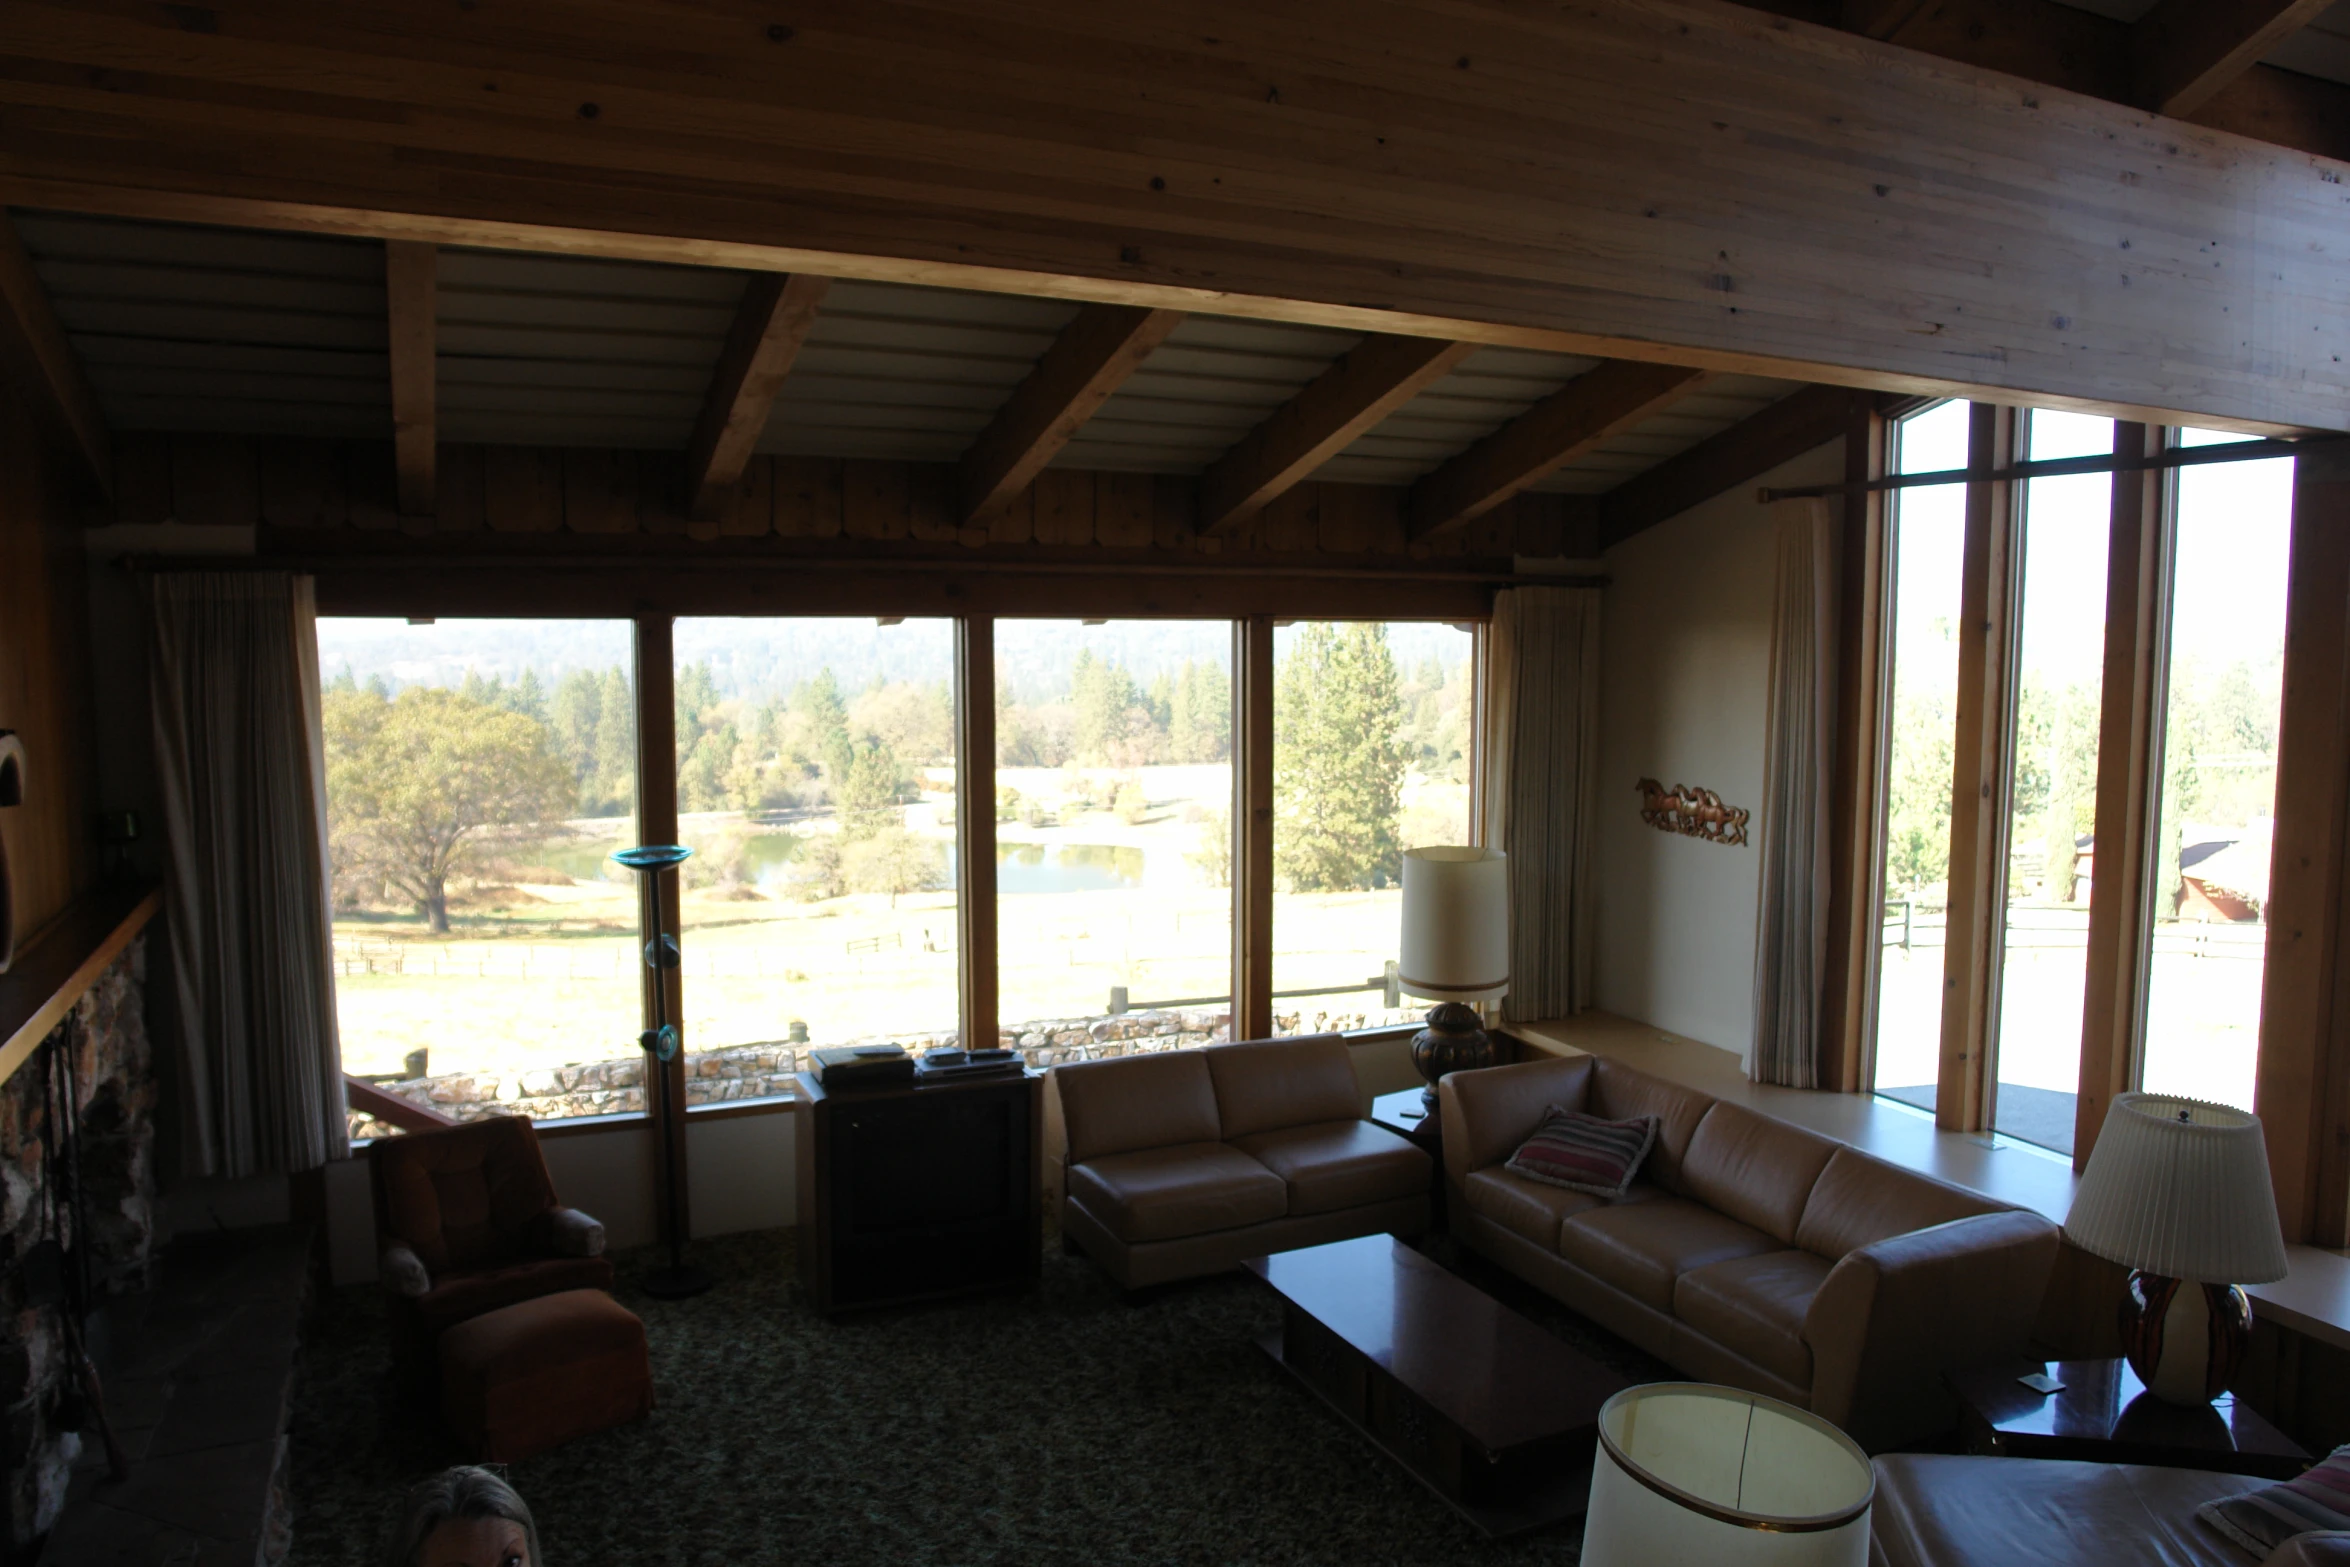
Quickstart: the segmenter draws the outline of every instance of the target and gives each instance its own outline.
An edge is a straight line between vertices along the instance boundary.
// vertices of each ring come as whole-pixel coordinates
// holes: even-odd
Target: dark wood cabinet
[[[799,1276],[815,1308],[826,1313],[1033,1284],[1041,1262],[1042,1076],[1025,1071],[1020,1076],[829,1092],[808,1073],[798,1075],[803,1110],[796,1141]]]

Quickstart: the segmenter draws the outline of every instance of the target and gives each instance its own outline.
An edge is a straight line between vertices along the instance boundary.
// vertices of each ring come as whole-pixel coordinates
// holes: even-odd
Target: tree
[[[1173,685],[1168,704],[1169,759],[1185,763],[1216,762],[1229,757],[1231,732],[1230,681],[1225,671],[1216,665],[1185,661]]]
[[[857,749],[836,795],[840,835],[845,843],[870,838],[891,827],[903,825],[899,805],[903,791],[902,775],[895,756],[886,745],[878,743]]]
[[[630,681],[619,667],[607,669],[599,682],[599,714],[596,731],[593,804],[582,803],[591,815],[626,815],[635,796],[636,749],[633,693]]]
[[[902,760],[917,765],[942,765],[952,761],[954,738],[952,701],[945,683],[902,681],[882,685],[859,695],[849,708],[849,730],[885,744]]]
[[[944,877],[942,846],[918,836],[898,825],[887,826],[869,838],[851,843],[843,850],[846,879],[853,890],[889,894],[893,909],[900,894],[939,886]]]
[[[1085,765],[1118,765],[1133,760],[1131,741],[1136,727],[1131,716],[1142,704],[1141,694],[1128,670],[1117,663],[1096,658],[1089,648],[1079,652],[1071,671],[1071,703],[1074,710],[1074,758]],[[1143,730],[1152,729],[1146,708],[1139,713]]]
[[[836,677],[826,665],[814,679],[800,683],[791,694],[788,707],[805,721],[816,758],[823,764],[828,787],[838,794],[853,762],[853,744]]]
[[[1399,814],[1405,755],[1396,738],[1402,714],[1396,670],[1382,625],[1311,623],[1301,627],[1290,655],[1278,669],[1275,712],[1276,873],[1298,891],[1368,888],[1393,883],[1400,874]]]
[[[388,703],[369,691],[337,691],[326,697],[323,716],[327,756],[330,839],[348,864],[376,876],[415,902],[435,935],[448,933],[447,880],[479,843],[501,832],[544,827],[572,809],[575,787],[546,727],[530,718],[439,688],[412,687]]]

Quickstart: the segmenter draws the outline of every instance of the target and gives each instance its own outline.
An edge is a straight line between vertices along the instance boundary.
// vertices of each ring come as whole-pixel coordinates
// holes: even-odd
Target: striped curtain
[[[1508,1020],[1535,1020],[1568,1016],[1592,1005],[1595,957],[1593,895],[1597,869],[1593,807],[1599,737],[1600,595],[1597,589],[1526,588],[1498,593],[1488,636],[1482,764],[1484,843],[1509,855],[1511,988],[1502,1005]]]
[[[322,739],[312,580],[268,571],[157,574],[149,583],[152,720],[167,834],[167,924],[173,973],[184,1174],[234,1177],[311,1169],[349,1152],[333,989]]]
[[[1776,561],[1764,783],[1758,838],[1761,857],[1754,987],[1754,1040],[1747,1067],[1752,1081],[1804,1088],[1819,1088],[1825,1079],[1820,1021],[1828,942],[1829,878],[1828,796],[1835,726],[1834,677],[1835,568],[1833,526],[1824,501],[1808,497],[1775,503]]]

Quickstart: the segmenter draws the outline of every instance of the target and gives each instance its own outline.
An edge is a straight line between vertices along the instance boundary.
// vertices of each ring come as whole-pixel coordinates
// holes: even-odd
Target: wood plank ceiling
[[[431,512],[435,446],[598,448],[687,454],[685,510],[707,516],[750,454],[963,465],[963,518],[973,522],[1047,468],[1221,479],[1204,485],[1203,534],[1246,520],[1306,479],[1446,495],[1413,532],[1456,525],[1517,492],[1597,497],[1765,411],[1798,389],[1795,383],[1426,340],[1373,338],[1322,328],[873,282],[800,283],[769,274],[14,211],[8,219],[107,428],[127,432],[379,440],[396,435],[400,512]]]

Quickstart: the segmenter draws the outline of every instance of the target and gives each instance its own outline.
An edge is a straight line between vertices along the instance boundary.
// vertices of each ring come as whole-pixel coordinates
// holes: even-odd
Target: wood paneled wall
[[[77,479],[59,443],[37,424],[26,403],[0,381],[0,728],[17,730],[25,749],[27,769],[23,805],[0,811],[0,833],[12,872],[20,941],[57,915],[93,881],[94,744],[89,671],[86,586]]]
[[[397,508],[390,443],[200,436],[125,436],[117,444],[114,522],[257,526],[282,531],[281,544],[304,532],[619,536],[643,533],[701,539],[895,542],[1018,554],[1023,546],[1141,551],[1192,558],[1327,555],[1409,569],[1415,562],[1597,556],[1599,515],[1596,497],[1526,493],[1461,528],[1422,541],[1406,541],[1403,488],[1307,482],[1289,491],[1257,518],[1213,538],[1198,535],[1195,479],[1049,468],[981,528],[961,524],[952,465],[787,457],[756,457],[719,518],[688,523],[683,458],[661,452],[444,445],[439,456],[435,515],[404,518]]]

